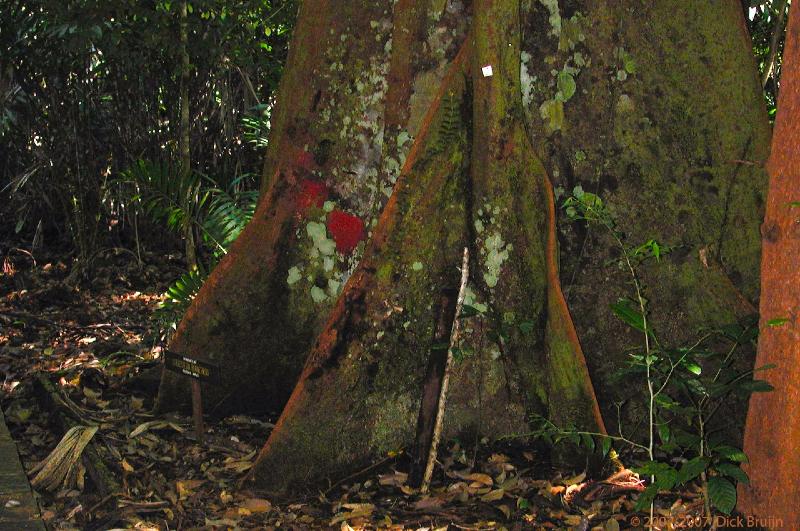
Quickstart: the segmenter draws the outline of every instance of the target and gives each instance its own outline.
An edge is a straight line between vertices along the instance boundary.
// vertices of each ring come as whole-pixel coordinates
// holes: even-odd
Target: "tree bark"
[[[411,444],[442,290],[457,290],[460,250],[470,247],[470,305],[483,308],[483,315],[468,322],[460,339],[476,352],[453,367],[444,435],[496,436],[526,433],[529,414],[547,415],[557,423],[604,431],[602,413],[614,412],[613,401],[632,392],[612,386],[610,376],[625,360],[625,349],[639,340],[613,320],[608,304],[629,294],[629,280],[616,267],[609,241],[561,218],[556,201],[577,186],[600,194],[633,244],[655,238],[678,249],[666,259],[642,271],[655,307],[652,323],[678,343],[688,339],[700,325],[722,324],[750,312],[758,289],[759,219],[766,178],[758,163],[766,157],[769,130],[739,5],[735,0],[709,4],[583,1],[552,12],[540,2],[329,2],[317,0],[303,2],[273,119],[262,196],[256,216],[209,279],[179,327],[171,349],[223,365],[223,385],[206,393],[211,413],[251,407],[283,412],[250,477],[275,492],[303,486]],[[159,395],[162,407],[175,407],[189,392],[176,376],[165,374]]]
[[[773,364],[777,367],[758,374],[775,388],[772,392],[754,394],[750,400],[745,433],[744,450],[750,461],[744,468],[750,477],[750,485],[739,484],[739,509],[743,514],[761,519],[764,527],[787,530],[800,528],[800,462],[797,451],[800,446],[800,301],[800,274],[797,267],[800,248],[800,157],[797,140],[800,129],[800,6],[794,1],[791,6],[783,63],[779,101],[772,147],[767,167],[770,177],[766,216],[762,226],[763,244],[761,274],[760,330],[756,367]],[[771,327],[769,322],[775,319],[789,319],[786,323]]]

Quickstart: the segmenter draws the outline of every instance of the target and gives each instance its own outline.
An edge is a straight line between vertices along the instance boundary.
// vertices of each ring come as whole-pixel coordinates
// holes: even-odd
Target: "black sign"
[[[211,364],[207,362],[191,358],[168,350],[163,350],[167,370],[182,374],[199,380],[208,381],[212,383],[219,383],[220,371],[219,366]]]

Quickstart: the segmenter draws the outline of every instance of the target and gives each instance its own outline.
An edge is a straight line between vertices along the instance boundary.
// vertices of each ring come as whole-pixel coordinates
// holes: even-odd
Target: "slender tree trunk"
[[[180,179],[185,181],[191,173],[190,136],[189,89],[190,63],[188,51],[188,37],[187,18],[188,14],[187,1],[183,0],[180,4],[179,13],[179,35],[181,66],[180,71],[180,134],[179,143]],[[187,264],[190,270],[197,266],[195,234],[195,228],[190,221],[183,229]],[[195,198],[184,198],[189,201]]]
[[[800,444],[800,300],[800,273],[797,268],[800,245],[800,155],[798,151],[798,136],[800,132],[800,4],[792,2],[782,68],[780,96],[770,157],[767,167],[770,177],[767,211],[762,229],[763,247],[761,274],[760,333],[755,367],[771,364],[777,367],[757,375],[773,384],[774,391],[751,396],[745,432],[744,450],[751,461],[744,467],[750,477],[750,485],[739,484],[739,508],[742,513],[762,519],[764,527],[789,530],[800,529],[800,460],[797,455]],[[770,327],[770,320],[787,319],[786,323]]]
[[[637,339],[612,319],[608,304],[630,294],[629,279],[616,267],[611,242],[562,219],[557,202],[577,185],[602,196],[633,244],[654,238],[678,250],[642,273],[655,306],[652,323],[681,343],[701,325],[722,324],[750,312],[757,292],[758,228],[765,177],[758,163],[766,157],[769,131],[740,7],[735,0],[709,4],[584,1],[556,10],[538,2],[371,2],[308,0],[302,4],[272,124],[261,200],[256,215],[207,282],[177,330],[172,349],[222,364],[223,385],[206,390],[207,410],[217,413],[251,407],[282,413],[250,477],[277,492],[336,474],[412,443],[421,390],[438,319],[441,290],[457,290],[460,250],[469,246],[471,259],[468,304],[482,315],[466,321],[461,339],[463,351],[475,350],[453,366],[443,435],[497,436],[527,432],[531,413],[600,432],[615,400],[632,394],[609,383]],[[177,407],[188,395],[188,386],[165,372],[159,399],[162,407]]]

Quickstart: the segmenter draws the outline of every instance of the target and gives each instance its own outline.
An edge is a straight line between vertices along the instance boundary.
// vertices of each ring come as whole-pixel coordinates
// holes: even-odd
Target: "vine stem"
[[[459,316],[463,307],[469,275],[469,249],[465,246],[463,254],[461,273],[461,279],[451,331],[449,344],[440,391],[432,440],[420,489],[420,493],[427,493],[429,489],[442,431],[451,365],[453,357],[452,351],[458,339],[460,328]]]

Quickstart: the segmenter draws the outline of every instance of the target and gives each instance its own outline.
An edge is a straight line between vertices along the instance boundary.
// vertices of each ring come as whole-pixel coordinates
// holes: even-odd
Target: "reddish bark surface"
[[[744,449],[751,461],[745,468],[751,479],[751,484],[739,486],[740,511],[764,520],[765,527],[796,530],[800,528],[800,409],[800,252],[800,137],[800,4],[794,2],[791,8],[781,83],[777,117],[770,156],[767,167],[770,177],[766,217],[762,227],[763,243],[761,275],[760,332],[756,367],[774,363],[777,367],[762,374],[776,389],[772,392],[752,395],[747,418]],[[784,324],[770,327],[769,322],[775,319],[789,319]]]

